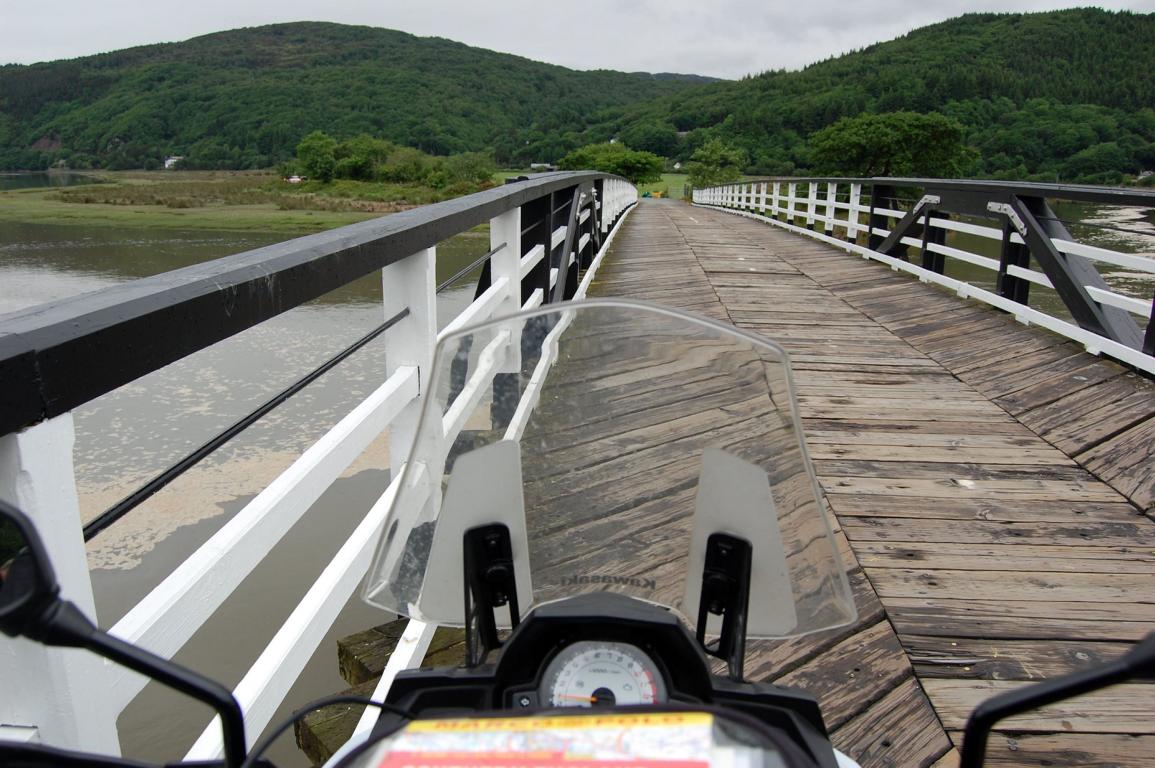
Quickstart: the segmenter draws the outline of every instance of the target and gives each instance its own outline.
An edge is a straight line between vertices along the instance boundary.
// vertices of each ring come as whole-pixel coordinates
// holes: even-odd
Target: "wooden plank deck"
[[[1155,626],[1155,522],[1145,515],[1155,498],[1155,387],[1119,366],[1082,353],[1076,346],[874,264],[754,221],[673,202],[645,200],[623,227],[590,293],[643,298],[734,323],[778,341],[792,353],[808,445],[834,514],[860,614],[855,627],[798,640],[758,646],[747,676],[805,686],[822,699],[836,744],[869,766],[951,765],[967,711],[993,693],[1115,656]],[[991,742],[991,765],[1155,765],[1155,685],[1119,687],[1009,722]],[[714,392],[690,408],[674,397],[653,418],[678,412],[692,430],[709,423],[711,409],[736,405]],[[611,443],[622,432],[647,425],[606,420],[598,428],[615,432],[584,436],[586,446]]]

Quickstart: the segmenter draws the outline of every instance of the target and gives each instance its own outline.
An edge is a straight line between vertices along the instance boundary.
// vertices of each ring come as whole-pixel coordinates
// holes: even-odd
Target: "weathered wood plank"
[[[1155,415],[1145,421],[1079,455],[1078,460],[1144,509],[1155,505]]]
[[[868,568],[905,568],[920,567],[953,570],[1014,571],[1026,573],[1043,572],[1155,574],[1155,553],[1149,547],[1105,546],[1005,544],[944,542],[933,543],[911,542],[856,541],[855,547],[861,563]]]
[[[828,729],[836,730],[873,702],[898,685],[901,681],[910,677],[912,670],[889,624],[881,622],[840,643],[811,662],[775,680],[779,684],[800,687],[816,696],[819,700]]]
[[[1038,640],[999,640],[908,635],[901,639],[920,679],[932,678],[990,680],[1041,680],[1060,676],[1113,660],[1123,655],[1131,646],[1125,643],[1074,641],[1062,644]]]
[[[1067,501],[1060,504],[1040,504],[1033,500],[982,498],[953,499],[941,498],[930,501],[916,496],[894,497],[832,493],[827,491],[827,499],[839,516],[875,517],[979,521],[992,522],[1036,522],[1054,525],[1084,525],[1089,521],[1113,523],[1138,523],[1142,516],[1134,506],[1122,500],[1111,502],[1077,502]]]
[[[1152,546],[1152,528],[1136,515],[1131,521],[1064,524],[1011,521],[1005,522],[967,521],[948,519],[927,519],[848,516],[844,513],[839,519],[849,539],[856,544],[863,541],[887,542],[999,544],[1013,543],[1076,546],[1096,545],[1117,547]]]
[[[931,569],[873,569],[869,575],[880,598],[898,597],[903,598],[936,597],[947,599],[965,598],[976,595],[988,595],[997,600],[1029,600],[1131,605],[1153,582],[1148,574],[1125,574],[1038,572],[1027,575],[1018,571],[947,570],[935,568]]]
[[[1037,709],[1031,712],[1009,718],[999,724],[998,729],[1005,732],[1036,733],[1061,733],[1075,731],[1095,733],[1136,734],[1155,735],[1155,718],[1151,717],[1152,706],[1155,702],[1155,684],[1128,683],[1115,686]],[[945,727],[951,730],[962,730],[971,711],[981,702],[1000,693],[1021,688],[1029,683],[1014,681],[923,679],[923,686]]]
[[[983,597],[962,599],[890,597],[885,602],[888,617],[901,636],[920,635],[959,637],[1047,640],[1064,643],[1074,640],[1093,640],[1135,642],[1146,635],[1155,621],[1155,605],[1137,603],[1128,605],[1030,600],[1000,600]]]
[[[1024,734],[1008,734],[995,732],[989,740],[985,765],[991,768],[1018,768],[1022,766],[1047,766],[1051,768],[1147,768],[1155,764],[1155,737],[1143,735],[1090,733]],[[961,745],[961,733],[950,734]]]
[[[966,477],[937,479],[929,478],[882,478],[851,476],[829,476],[820,479],[828,492],[895,497],[917,497],[925,499],[998,498],[1051,502],[1086,501],[1112,502],[1120,499],[1117,492],[1096,482],[1073,480],[972,480]]]
[[[941,729],[936,715],[919,685],[912,679],[906,679],[877,702],[832,733],[832,742],[866,768],[903,768],[933,765],[951,749],[951,741]]]

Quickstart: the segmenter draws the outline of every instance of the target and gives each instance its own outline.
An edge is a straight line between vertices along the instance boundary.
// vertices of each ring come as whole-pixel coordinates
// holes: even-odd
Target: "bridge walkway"
[[[1043,332],[1023,327],[1011,318],[826,246],[748,219],[674,202],[644,201],[625,224],[589,293],[647,299],[731,322],[778,341],[791,352],[808,446],[837,523],[860,615],[855,627],[795,641],[760,645],[747,676],[807,687],[821,699],[836,743],[868,766],[952,765],[967,713],[980,701],[1000,691],[1116,656],[1155,626],[1155,523],[1141,511],[1152,503],[1155,390],[1147,381]],[[989,765],[1155,765],[1155,687],[1137,684],[1119,687],[1006,722],[992,740]]]

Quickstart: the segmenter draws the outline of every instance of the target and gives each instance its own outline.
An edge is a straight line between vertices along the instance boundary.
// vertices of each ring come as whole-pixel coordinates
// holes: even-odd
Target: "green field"
[[[263,231],[301,234],[334,228],[447,198],[446,193],[423,186],[341,180],[326,184],[311,182],[292,186],[269,172],[144,171],[136,172],[99,172],[102,183],[61,188],[41,188],[0,191],[0,223],[45,223],[65,225],[240,231]],[[680,199],[687,179],[685,174],[664,174],[660,181],[640,186],[639,191]],[[501,171],[494,175],[495,184],[524,173],[520,171]]]
[[[647,184],[640,185],[638,189],[640,194],[660,192],[662,197],[667,197],[675,199],[682,199],[685,187],[688,183],[688,175],[683,173],[663,173],[660,181]]]
[[[235,172],[157,171],[102,173],[98,175],[103,183],[63,188],[20,189],[0,192],[0,222],[145,228],[202,229],[233,231],[268,231],[299,234],[330,229],[447,198],[446,194],[423,186],[340,180],[327,184],[311,182],[293,186],[268,172]]]

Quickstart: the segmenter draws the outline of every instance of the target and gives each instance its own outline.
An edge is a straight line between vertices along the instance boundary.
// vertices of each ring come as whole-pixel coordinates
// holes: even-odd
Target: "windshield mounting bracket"
[[[508,605],[511,628],[516,628],[520,620],[510,535],[508,526],[496,523],[471,528],[463,534],[463,553],[466,665],[471,668],[483,663],[490,652],[502,645],[497,630],[496,609]]]
[[[743,678],[743,671],[752,559],[752,547],[748,541],[728,534],[714,533],[708,537],[703,569],[702,582],[696,627],[697,640],[706,653],[726,661],[730,678],[740,682]],[[717,645],[712,648],[706,643],[705,636],[708,618],[711,614],[722,616],[722,626]]]

